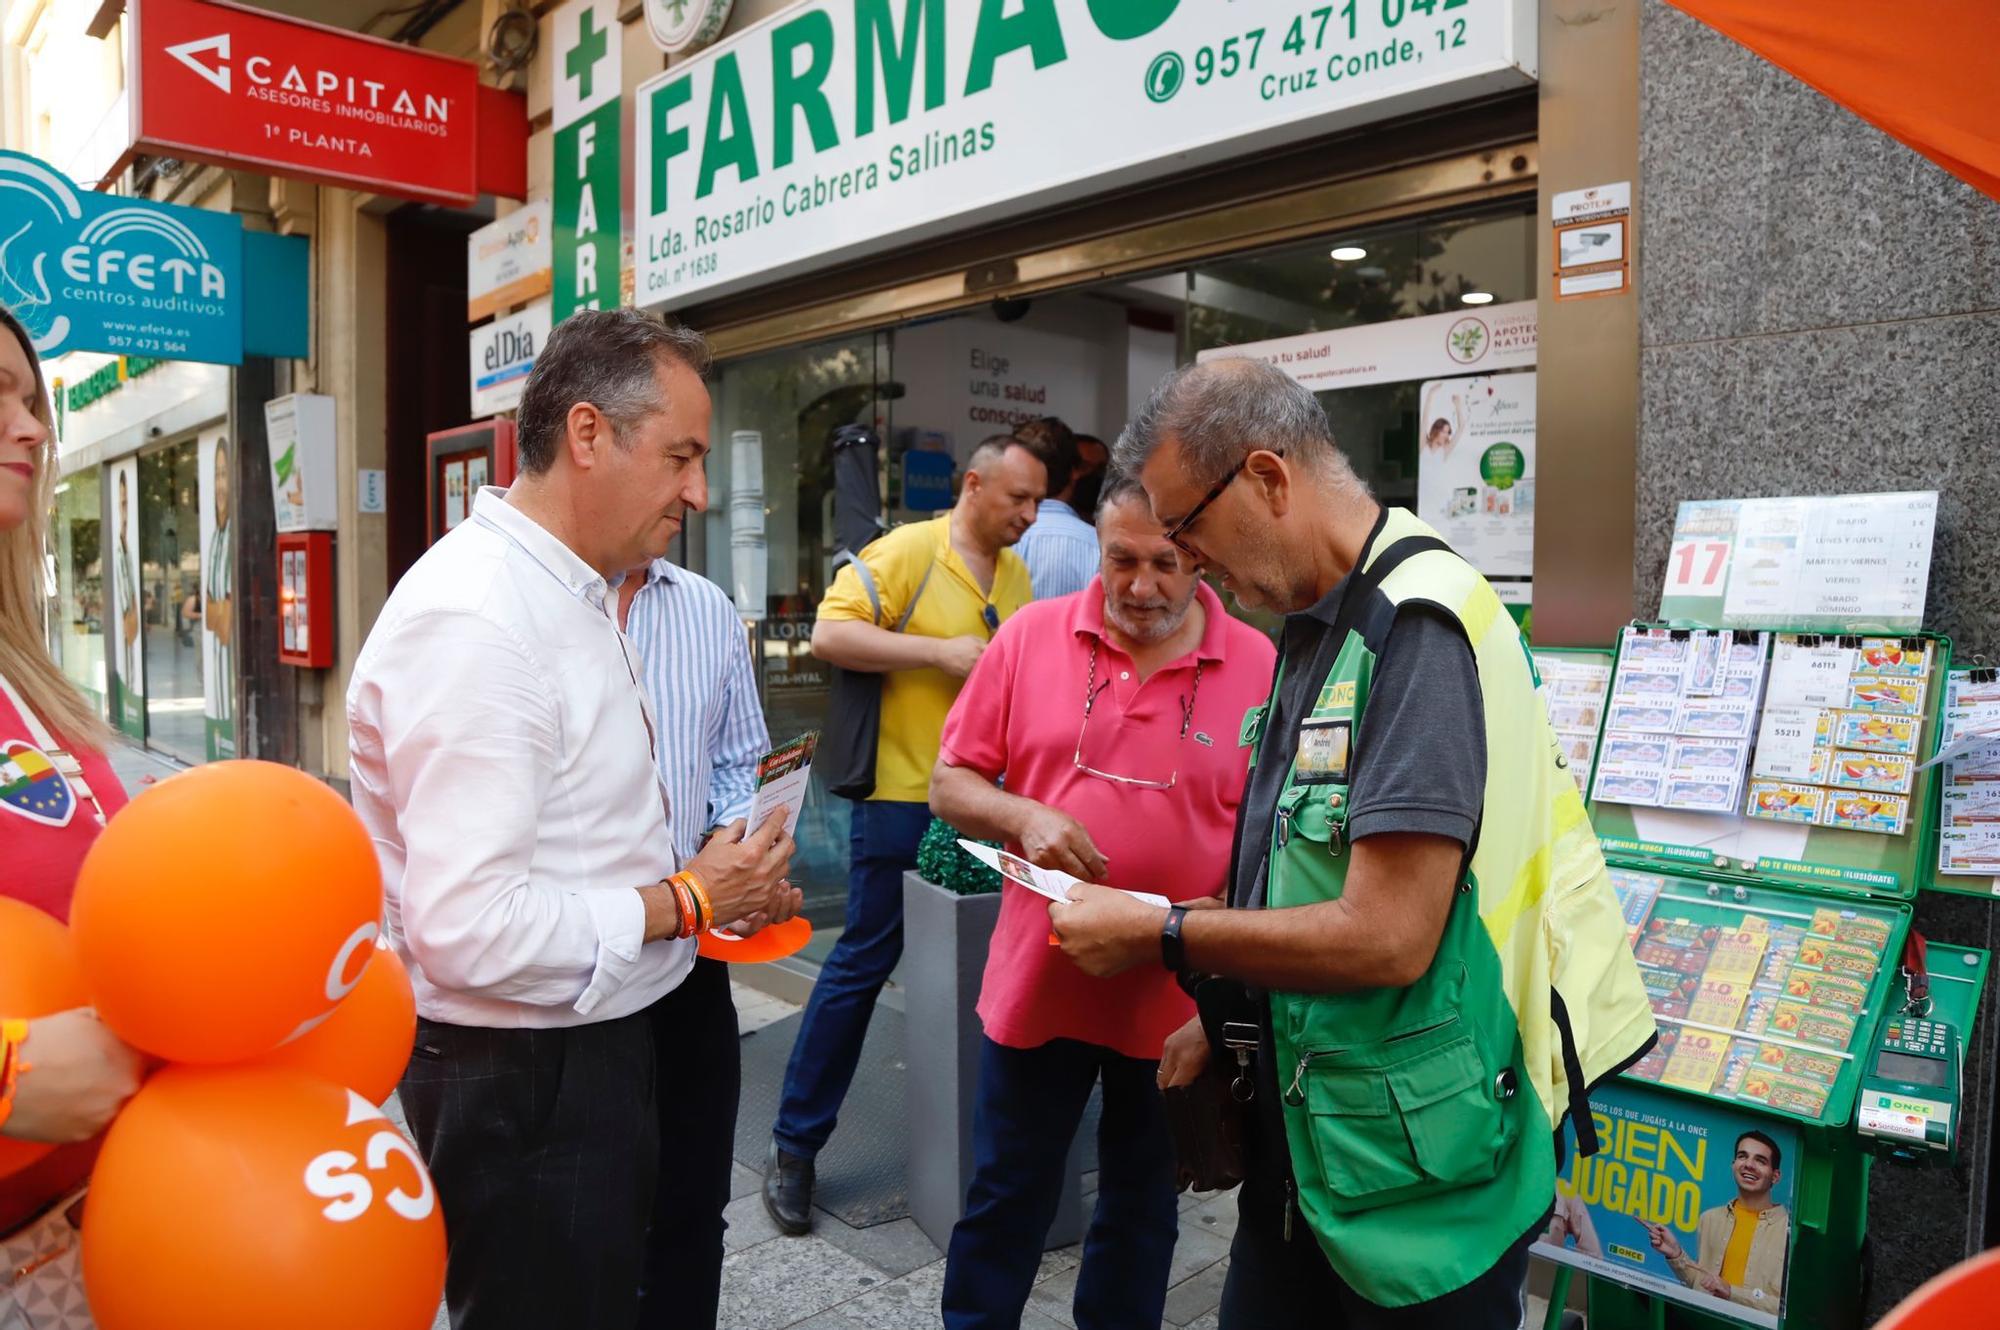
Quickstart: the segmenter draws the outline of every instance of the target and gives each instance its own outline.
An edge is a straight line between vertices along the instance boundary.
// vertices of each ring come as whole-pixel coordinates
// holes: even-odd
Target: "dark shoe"
[[[812,1195],[815,1181],[814,1161],[784,1152],[774,1141],[767,1160],[767,1170],[762,1189],[762,1197],[765,1208],[781,1232],[795,1236],[807,1234],[811,1228]]]

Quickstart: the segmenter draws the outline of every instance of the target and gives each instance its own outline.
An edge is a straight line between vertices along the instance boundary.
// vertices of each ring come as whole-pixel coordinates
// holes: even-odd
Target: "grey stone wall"
[[[1642,609],[1657,606],[1675,507],[1683,499],[1938,488],[1942,495],[1927,617],[1931,629],[1951,635],[1962,658],[1976,651],[2000,660],[2000,446],[2000,205],[1747,49],[1658,0],[1642,0],[1640,221],[1641,378],[1635,590]],[[1970,1045],[1966,1163],[1946,1174],[1876,1167],[1869,1206],[1876,1271],[1870,1321],[1931,1274],[1985,1245],[1996,1035],[1990,997]],[[1917,922],[1931,938],[1990,948],[1997,942],[1993,907],[1981,900],[1925,895]]]

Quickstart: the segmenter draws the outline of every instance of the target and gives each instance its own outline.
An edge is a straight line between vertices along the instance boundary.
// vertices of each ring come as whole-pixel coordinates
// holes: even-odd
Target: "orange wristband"
[[[698,874],[691,870],[685,868],[675,875],[676,879],[682,882],[693,896],[700,914],[700,931],[705,931],[716,924],[713,905]]]
[[[11,1114],[16,1086],[19,1076],[32,1068],[21,1055],[27,1035],[28,1023],[25,1019],[0,1019],[0,1124],[4,1124]]]

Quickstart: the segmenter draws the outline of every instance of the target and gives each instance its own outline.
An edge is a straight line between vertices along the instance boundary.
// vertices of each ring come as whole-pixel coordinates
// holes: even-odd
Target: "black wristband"
[[[1182,933],[1183,922],[1188,912],[1184,906],[1171,905],[1161,931],[1161,952],[1163,965],[1171,972],[1179,973],[1187,969]]]

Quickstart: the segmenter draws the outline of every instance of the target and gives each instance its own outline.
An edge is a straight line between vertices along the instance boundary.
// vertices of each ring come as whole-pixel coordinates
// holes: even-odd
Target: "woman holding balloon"
[[[90,1144],[140,1085],[143,1061],[82,1006],[82,981],[63,928],[79,867],[104,822],[126,799],[101,750],[106,730],[47,655],[42,636],[41,553],[56,477],[50,400],[30,336],[11,312],[0,306],[0,585],[0,839],[8,869],[0,881],[0,1246],[10,1267],[0,1279],[0,1327],[12,1328],[20,1317],[14,1271],[31,1262],[74,1259],[75,1229],[67,1202],[89,1172],[96,1149]],[[53,1013],[22,1019],[29,1010]]]

